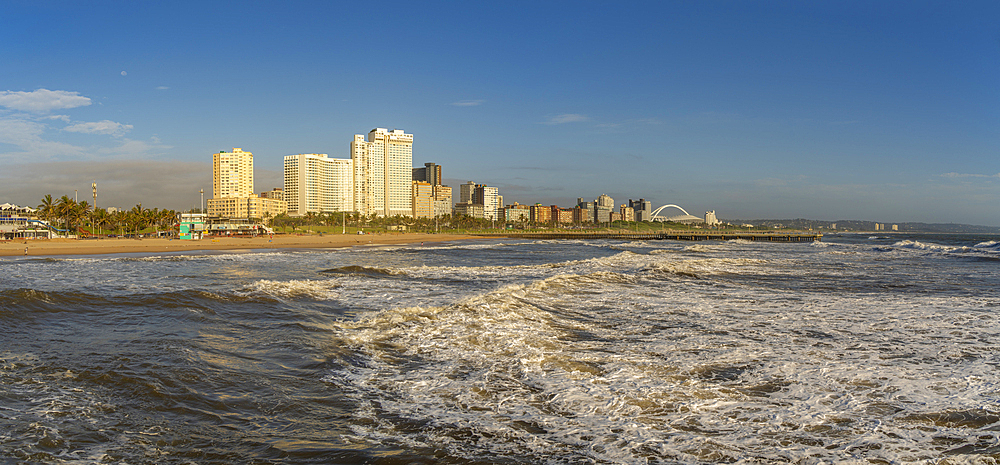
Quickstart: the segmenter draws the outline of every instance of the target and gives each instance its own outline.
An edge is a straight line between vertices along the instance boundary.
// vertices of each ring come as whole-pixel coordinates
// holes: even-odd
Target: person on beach
[[[24,256],[27,256],[28,254],[28,247],[25,247],[24,254]]]

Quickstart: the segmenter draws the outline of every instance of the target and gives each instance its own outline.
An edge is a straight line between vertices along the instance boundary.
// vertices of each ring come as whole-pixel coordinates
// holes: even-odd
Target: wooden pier
[[[642,233],[630,232],[570,232],[566,231],[552,232],[507,232],[491,234],[476,234],[481,236],[530,239],[601,239],[624,240],[672,240],[695,241],[714,241],[743,240],[757,242],[812,242],[821,240],[823,234],[810,232],[753,232],[731,231],[668,231]]]

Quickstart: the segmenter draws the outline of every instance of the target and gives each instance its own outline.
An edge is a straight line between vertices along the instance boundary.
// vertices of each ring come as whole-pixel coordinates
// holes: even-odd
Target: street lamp
[[[199,192],[201,195],[201,202],[199,214],[200,213],[204,214],[204,190],[200,188]]]

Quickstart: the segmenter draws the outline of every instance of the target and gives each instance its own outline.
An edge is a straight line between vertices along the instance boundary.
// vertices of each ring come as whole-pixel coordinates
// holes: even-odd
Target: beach
[[[227,250],[289,248],[333,248],[363,245],[397,244],[431,242],[440,242],[470,239],[474,236],[450,234],[397,233],[390,234],[343,235],[339,234],[315,235],[300,235],[278,234],[271,236],[245,237],[214,237],[197,240],[183,240],[160,238],[46,239],[35,239],[4,241],[0,242],[0,256],[25,256],[85,255],[130,253],[156,253],[201,250]]]

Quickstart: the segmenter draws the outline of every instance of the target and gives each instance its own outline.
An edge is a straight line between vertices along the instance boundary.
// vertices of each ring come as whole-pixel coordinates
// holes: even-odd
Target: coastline
[[[477,236],[454,234],[399,233],[392,234],[343,235],[339,234],[315,235],[295,235],[279,234],[272,237],[262,236],[253,238],[245,237],[219,237],[185,241],[175,239],[155,238],[130,239],[124,238],[100,239],[61,239],[17,240],[0,242],[0,257],[12,257],[25,256],[26,247],[28,256],[91,255],[129,253],[165,253],[191,251],[211,251],[298,248],[306,249],[335,248],[365,245],[380,245],[454,241],[484,238]]]

